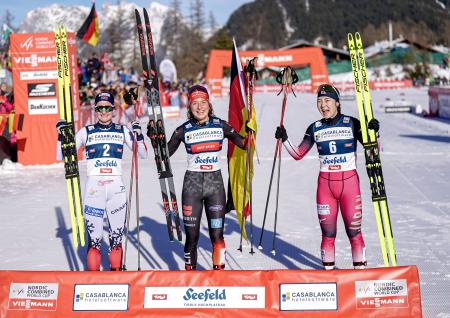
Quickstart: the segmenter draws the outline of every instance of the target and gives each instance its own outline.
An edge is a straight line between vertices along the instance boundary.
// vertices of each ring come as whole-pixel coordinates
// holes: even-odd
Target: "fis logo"
[[[25,40],[21,45],[20,43],[20,47],[26,50],[27,51],[31,48],[33,47],[32,40],[33,42],[33,36],[31,36]]]

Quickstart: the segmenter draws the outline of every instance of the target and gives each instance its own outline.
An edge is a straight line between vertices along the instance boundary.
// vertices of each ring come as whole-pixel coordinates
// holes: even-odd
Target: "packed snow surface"
[[[450,308],[448,304],[450,257],[450,186],[450,122],[420,117],[409,113],[385,114],[379,106],[389,97],[392,101],[403,97],[427,109],[428,99],[426,90],[409,89],[372,92],[375,117],[381,122],[381,157],[389,202],[390,214],[399,265],[417,265],[420,272],[422,300],[424,317],[450,317]],[[240,233],[234,211],[227,215],[225,226],[225,238],[228,252],[226,269],[321,269],[320,246],[321,236],[315,202],[316,185],[319,165],[315,148],[300,162],[294,160],[283,150],[276,246],[276,255],[271,255],[275,206],[275,186],[272,191],[261,252],[257,247],[260,235],[275,145],[274,132],[279,122],[282,98],[273,94],[256,94],[255,98],[258,126],[257,147],[260,163],[256,163],[253,187],[253,228],[255,255],[249,254],[250,245],[246,245],[242,253],[238,251]],[[85,248],[73,249],[66,187],[63,164],[44,166],[23,166],[6,162],[0,168],[0,222],[2,226],[0,250],[0,269],[23,270],[82,270],[86,268]],[[139,170],[140,191],[141,267],[145,270],[183,269],[183,242],[169,242],[161,203],[161,195],[151,147],[148,141],[149,159],[140,161]],[[357,160],[363,200],[363,233],[366,245],[369,267],[383,266],[362,149],[359,144]],[[286,110],[285,123],[289,137],[296,143],[300,143],[307,126],[319,118],[313,94],[298,94],[297,98],[289,96]],[[351,268],[351,250],[340,219],[336,244],[336,260],[338,268]],[[198,260],[200,269],[211,269],[211,248],[205,216],[202,221]],[[176,189],[180,207],[183,175],[186,168],[186,155],[182,145],[172,159]],[[137,269],[137,244],[136,215],[133,206],[126,268]],[[227,119],[228,98],[214,100],[214,110],[219,117]],[[124,158],[124,184],[129,187],[131,159],[129,151]],[[343,101],[342,109],[345,114],[357,117],[357,109],[354,101]],[[180,118],[166,120],[167,134],[183,122],[185,113]],[[81,161],[81,184],[85,181],[86,163]],[[223,152],[223,173],[226,181],[226,148]],[[107,269],[106,242],[102,266]]]

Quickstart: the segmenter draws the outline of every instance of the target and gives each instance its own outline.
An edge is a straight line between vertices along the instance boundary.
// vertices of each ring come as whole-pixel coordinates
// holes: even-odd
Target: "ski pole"
[[[134,133],[134,145],[133,154],[135,162],[135,173],[136,191],[135,195],[136,203],[136,208],[137,230],[137,238],[138,260],[138,271],[142,270],[141,269],[140,262],[141,255],[140,234],[140,216],[139,193],[139,181],[138,164],[137,141],[137,133]],[[138,118],[138,112],[137,101],[135,100],[133,104],[134,108],[135,118],[136,121]]]
[[[268,207],[273,179],[274,172],[277,156],[279,157],[278,168],[277,186],[276,203],[276,207],[274,225],[274,232],[272,248],[272,253],[275,254],[275,243],[276,229],[278,209],[279,191],[279,184],[281,168],[281,151],[282,149],[281,140],[277,139],[276,144],[272,169],[269,185],[268,193],[266,201],[265,214],[264,212],[263,225],[261,231],[260,240],[258,248],[263,250],[262,242],[267,214]],[[276,77],[276,81],[283,86],[282,87],[279,93],[283,92],[283,98],[281,114],[280,125],[281,127],[283,124],[287,98],[287,96],[291,90],[293,94],[292,84],[298,82],[298,77],[294,70],[290,66],[286,66]]]
[[[139,178],[138,169],[138,160],[137,149],[137,145],[136,145],[134,153],[135,159],[135,173],[136,179],[135,177],[136,187],[136,191],[135,195],[136,203],[136,209],[137,229],[137,239],[138,259],[138,271],[142,270],[141,269],[140,262],[141,255],[140,234],[140,218],[139,197],[139,187],[138,176]],[[135,133],[135,141],[137,144],[137,136]]]
[[[274,221],[274,227],[273,236],[272,249],[271,253],[274,255],[276,254],[275,247],[276,234],[278,210],[279,204],[279,192],[280,184],[281,164],[281,158],[282,148],[281,141],[282,140],[278,139],[278,145],[279,143],[278,150],[278,158],[279,156],[278,165],[277,185],[276,200],[276,205]]]
[[[271,190],[274,173],[276,163],[277,159],[279,143],[277,139],[276,145],[273,162],[271,173],[267,197],[266,202],[264,215],[263,220],[263,224],[261,230],[260,239],[258,249],[262,250],[263,249],[262,245],[262,241],[264,232],[265,224],[267,215],[268,207],[268,202],[269,204]]]
[[[136,175],[136,203],[137,217],[139,220],[139,200],[138,185],[137,148],[137,135],[138,134],[134,133],[134,140],[132,148],[132,160],[130,178],[130,189],[128,201],[127,206],[126,231],[125,236],[124,251],[122,257],[122,269],[123,271],[127,270],[126,265],[126,258],[130,219],[131,211],[131,206],[133,187],[134,175]],[[137,117],[137,108],[136,93],[132,89],[123,96],[127,103],[132,103],[134,108],[135,120]],[[138,243],[138,263],[140,264],[139,254],[140,250],[140,247]],[[139,236],[139,222],[138,224],[138,238]],[[138,269],[140,266],[138,265]]]
[[[248,73],[249,71],[249,94],[248,96],[249,102],[248,106],[249,110],[249,118],[253,117],[252,116],[253,105],[253,101],[254,81],[256,80],[257,74],[255,68],[255,64],[257,60],[257,56],[249,62]],[[250,222],[250,237],[251,247],[250,254],[254,254],[253,241],[253,216],[252,201],[253,197],[252,184],[252,171],[253,165],[250,165],[249,168],[248,174],[250,184],[249,185],[249,200]],[[249,137],[248,146],[251,146],[253,141],[256,152],[256,143],[254,143],[255,139],[252,131],[249,131]],[[248,153],[247,158],[250,164],[250,152],[247,148]]]
[[[133,187],[134,171],[134,163],[135,165],[134,159],[135,161],[134,154],[134,150],[135,146],[133,143],[133,150],[132,161],[131,166],[129,195],[127,205],[126,229],[125,236],[124,249],[122,257],[122,271],[126,271],[127,270],[126,265],[126,258],[127,248],[129,229],[129,223],[131,212],[131,207],[132,191]]]

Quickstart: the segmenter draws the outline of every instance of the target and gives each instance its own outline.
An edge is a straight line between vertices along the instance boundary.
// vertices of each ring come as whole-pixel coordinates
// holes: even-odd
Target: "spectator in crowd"
[[[102,65],[95,52],[93,52],[91,57],[87,62],[87,74],[88,78],[92,80],[95,79],[95,81],[100,81],[101,79]]]

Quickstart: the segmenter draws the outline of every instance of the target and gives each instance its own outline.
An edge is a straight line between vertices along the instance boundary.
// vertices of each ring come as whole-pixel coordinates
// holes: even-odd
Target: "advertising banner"
[[[18,143],[18,161],[23,164],[50,164],[56,162],[56,145],[57,136],[55,126],[59,116],[57,81],[57,70],[54,33],[45,33],[23,34],[15,33],[10,36],[11,44],[10,49],[13,74],[13,84],[15,100],[15,114],[23,114],[25,124],[22,131],[17,133]],[[78,81],[75,33],[68,33],[68,45],[71,76],[72,101],[74,112],[75,129],[79,130],[79,114]]]
[[[41,317],[96,317],[100,318],[127,317],[308,317],[379,317],[383,318],[422,317],[419,276],[416,266],[400,266],[385,268],[370,268],[362,270],[271,270],[175,271],[78,272],[54,272],[0,271],[0,302],[0,317],[16,318]]]

